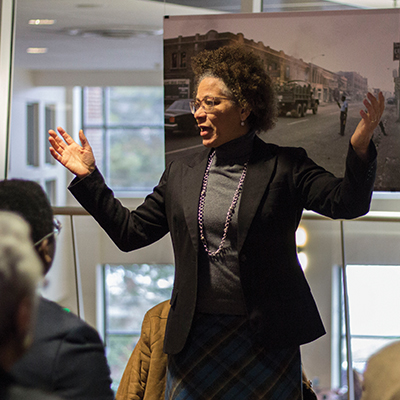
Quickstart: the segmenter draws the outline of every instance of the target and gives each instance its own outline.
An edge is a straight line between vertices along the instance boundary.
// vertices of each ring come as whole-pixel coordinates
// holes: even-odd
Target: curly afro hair
[[[272,128],[275,124],[277,116],[277,106],[275,92],[271,79],[266,72],[263,62],[259,56],[239,45],[221,47],[215,50],[204,50],[192,58],[192,67],[196,81],[194,94],[196,93],[199,84],[206,77],[214,77],[222,80],[228,89],[234,101],[241,107],[250,108],[251,112],[247,120],[251,128],[260,131],[265,131]]]

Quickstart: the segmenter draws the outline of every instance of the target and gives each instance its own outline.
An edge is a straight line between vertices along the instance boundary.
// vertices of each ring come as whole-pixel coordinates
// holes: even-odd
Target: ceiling
[[[242,0],[201,0],[202,8],[197,7],[199,0],[174,0],[170,2],[142,0],[17,0],[16,23],[15,67],[37,70],[160,70],[162,66],[162,32],[164,16],[221,13],[240,13]],[[263,0],[263,12],[341,10],[359,8],[389,8],[396,4],[395,0],[349,0],[345,1],[317,0]],[[49,26],[28,24],[29,19],[54,19],[56,24]],[[28,47],[45,47],[48,51],[44,54],[27,54]]]

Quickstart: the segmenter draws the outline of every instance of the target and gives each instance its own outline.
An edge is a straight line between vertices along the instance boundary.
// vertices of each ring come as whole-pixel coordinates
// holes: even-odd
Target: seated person
[[[400,341],[395,342],[386,346],[374,354],[368,359],[366,369],[363,376],[363,388],[361,400],[400,400],[400,382],[399,378],[400,374]]]
[[[166,381],[167,356],[163,351],[164,334],[168,315],[170,307],[169,300],[167,300],[150,309],[145,315],[143,320],[140,338],[132,353],[120,382],[116,396],[116,400],[164,400],[164,396]],[[312,388],[311,384],[303,371],[303,400],[317,400],[317,397]]]
[[[36,309],[36,287],[42,276],[41,271],[41,263],[34,250],[30,235],[29,225],[20,217],[12,213],[0,212],[0,400],[40,400],[58,400],[58,397],[33,389],[24,387],[15,381],[9,373],[12,366],[25,352],[30,345]]]
[[[141,399],[148,400],[164,399],[166,380],[167,354],[163,353],[163,348],[165,329],[170,306],[169,299],[155,306],[146,313],[142,324],[141,335],[139,340],[132,353],[125,370],[117,391],[116,400],[137,400]]]
[[[65,399],[84,400],[114,400],[114,394],[111,388],[110,372],[105,355],[104,346],[96,330],[83,321],[76,315],[67,311],[57,304],[41,297],[39,300],[37,322],[34,334],[32,347],[13,367],[11,372],[17,380],[27,385],[33,385],[52,392]],[[15,212],[22,216],[30,225],[35,249],[42,263],[44,276],[51,267],[55,251],[55,235],[52,209],[46,195],[39,184],[32,181],[12,179],[0,182],[0,210],[7,210]]]

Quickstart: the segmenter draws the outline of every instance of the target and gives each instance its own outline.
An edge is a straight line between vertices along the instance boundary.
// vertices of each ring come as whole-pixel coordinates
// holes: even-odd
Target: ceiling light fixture
[[[304,272],[307,269],[308,265],[308,257],[306,253],[304,252],[299,252],[298,255],[298,259],[303,270]]]
[[[44,48],[30,47],[32,48],[28,48],[27,51],[28,54],[42,54],[47,53],[48,48]]]
[[[53,25],[56,21],[57,20],[51,19],[30,19],[29,21],[29,25]]]
[[[296,240],[296,244],[298,247],[302,247],[306,245],[307,241],[307,232],[304,228],[300,226],[296,231],[295,236]]]

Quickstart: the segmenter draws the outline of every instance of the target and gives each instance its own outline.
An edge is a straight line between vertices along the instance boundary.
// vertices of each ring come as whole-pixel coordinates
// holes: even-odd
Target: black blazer
[[[104,346],[96,330],[74,314],[66,311],[59,305],[51,301],[41,298],[39,304],[33,344],[26,354],[13,366],[11,373],[19,383],[38,388],[58,395],[64,399],[85,400],[114,400],[114,394],[111,388],[110,372],[105,355]]]
[[[296,252],[295,235],[304,207],[332,218],[354,218],[368,212],[372,193],[376,167],[376,151],[371,143],[371,162],[363,164],[350,146],[346,164],[345,178],[337,178],[310,160],[304,149],[284,147],[268,144],[256,137],[243,188],[238,215],[238,246],[241,280],[248,317],[256,338],[266,346],[292,346],[309,342],[323,335],[325,331],[309,287],[298,261]],[[166,331],[164,349],[167,354],[177,354],[184,346],[190,329],[196,306],[199,238],[197,218],[199,197],[208,157],[210,150],[205,148],[198,153],[172,162],[167,167],[159,183],[154,190],[136,210],[131,212],[116,199],[97,170],[82,180],[75,179],[70,186],[70,191],[82,205],[98,222],[122,251],[129,251],[151,244],[170,231],[175,257],[175,279]]]
[[[26,387],[21,385],[16,382],[14,378],[0,367],[0,400],[22,400],[26,399],[33,400],[62,400],[61,398],[53,394],[44,392],[38,389]]]

